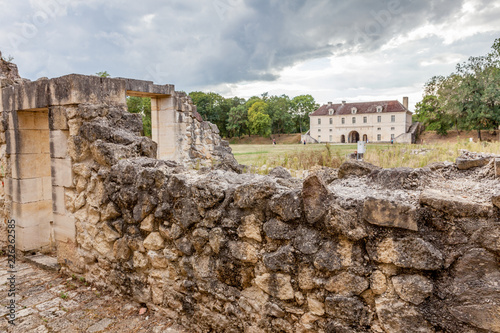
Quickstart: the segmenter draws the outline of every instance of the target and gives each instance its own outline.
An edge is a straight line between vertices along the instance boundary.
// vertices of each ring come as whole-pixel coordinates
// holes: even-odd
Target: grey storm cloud
[[[4,54],[13,54],[23,75],[33,79],[42,76],[60,76],[74,71],[89,75],[106,69],[111,75],[153,80],[159,83],[175,83],[180,88],[258,80],[275,80],[283,68],[301,61],[339,54],[375,51],[396,36],[404,35],[419,25],[450,20],[461,10],[463,1],[451,0],[424,1],[410,0],[390,0],[378,1],[356,0],[331,1],[325,0],[208,0],[161,1],[149,0],[124,2],[116,0],[92,1],[47,0],[58,12],[49,14],[46,22],[37,22],[34,18],[41,9],[30,2],[9,2],[0,0],[2,5],[0,47]],[[28,36],[24,30],[30,25],[37,29]]]

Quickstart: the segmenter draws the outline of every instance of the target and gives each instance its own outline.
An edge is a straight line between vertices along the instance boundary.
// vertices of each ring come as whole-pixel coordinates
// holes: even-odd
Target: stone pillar
[[[66,209],[66,200],[68,200],[66,194],[73,187],[72,166],[72,161],[68,154],[68,146],[69,130],[67,122],[65,106],[54,106],[49,109],[50,141],[50,155],[51,159],[50,162],[52,173],[52,192],[55,240],[58,242],[75,242],[75,220]]]
[[[178,133],[179,129],[178,124],[177,105],[175,97],[170,96],[163,98],[152,98],[151,101],[152,114],[151,112],[152,124],[152,139],[158,144],[157,155],[158,159],[169,160],[176,160],[180,152],[176,138],[180,133]]]
[[[51,245],[52,221],[53,221],[52,206],[51,174],[50,155],[48,109],[43,110],[11,112],[8,140],[8,151],[11,155],[12,177],[7,180],[7,192],[12,196],[12,218],[16,220],[16,247],[22,251],[37,250]]]

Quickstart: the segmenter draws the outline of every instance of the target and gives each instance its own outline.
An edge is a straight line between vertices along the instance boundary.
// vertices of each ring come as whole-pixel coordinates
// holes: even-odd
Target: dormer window
[[[352,115],[353,114],[356,114],[357,112],[357,108],[353,107],[351,110]]]
[[[334,110],[335,109],[331,108],[328,110],[329,114],[329,115],[333,115],[334,114]]]
[[[383,109],[382,106],[378,106],[377,105],[376,110],[378,113],[382,112]]]

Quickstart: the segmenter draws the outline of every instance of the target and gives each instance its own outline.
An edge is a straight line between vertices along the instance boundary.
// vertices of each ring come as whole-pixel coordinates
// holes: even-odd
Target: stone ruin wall
[[[193,332],[500,332],[500,259],[499,182],[492,163],[482,163],[459,170],[456,164],[437,164],[421,169],[381,169],[365,163],[348,162],[339,169],[317,169],[304,180],[292,178],[286,170],[276,169],[268,176],[243,173],[217,135],[216,128],[187,116],[192,141],[182,138],[187,146],[198,143],[195,153],[191,148],[184,150],[190,158],[201,158],[203,140],[220,164],[192,169],[193,164],[180,157],[178,162],[155,159],[157,146],[152,140],[139,135],[142,127],[139,116],[127,113],[123,94],[116,100],[85,95],[86,103],[69,103],[48,108],[51,136],[52,179],[54,214],[63,213],[55,228],[57,255],[65,272],[84,276],[86,280],[127,295],[173,318]],[[4,112],[0,136],[2,140],[0,161],[12,178],[12,151],[5,147],[12,133],[15,112]],[[53,159],[69,160],[70,170],[66,176],[60,174]],[[105,93],[112,81],[91,78]],[[11,198],[4,195],[4,212],[8,217]],[[49,87],[55,101],[60,95]],[[59,187],[61,179],[69,182]]]

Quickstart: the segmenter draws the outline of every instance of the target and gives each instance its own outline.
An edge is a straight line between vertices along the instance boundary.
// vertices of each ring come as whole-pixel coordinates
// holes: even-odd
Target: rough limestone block
[[[486,165],[488,164],[490,160],[488,158],[468,159],[461,158],[457,158],[456,161],[457,168],[460,170],[466,170],[477,167],[481,167]]]
[[[416,219],[416,208],[407,204],[402,204],[383,199],[369,198],[364,203],[363,212],[363,216],[365,220],[372,224],[387,227],[393,227],[411,230],[414,231],[418,231],[418,227]]]

